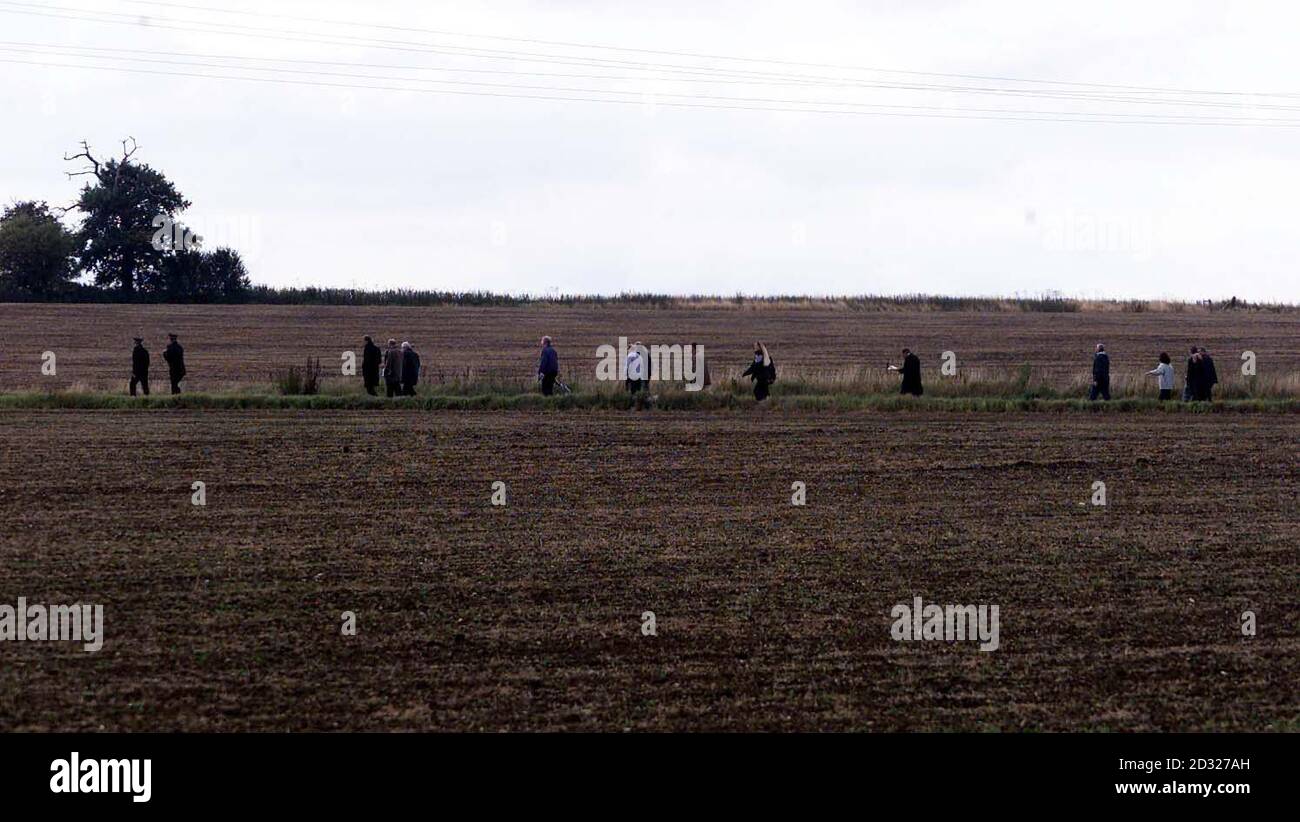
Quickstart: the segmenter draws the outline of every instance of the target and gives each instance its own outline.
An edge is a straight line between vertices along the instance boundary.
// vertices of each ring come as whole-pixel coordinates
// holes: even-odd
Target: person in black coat
[[[179,383],[187,374],[184,362],[184,350],[177,340],[177,334],[168,334],[170,341],[164,352],[164,359],[168,364],[172,395],[181,393]]]
[[[1099,343],[1096,348],[1092,366],[1092,384],[1089,395],[1089,401],[1095,401],[1099,395],[1106,401],[1110,400],[1109,377],[1109,358],[1104,345]]]
[[[137,384],[142,388],[144,396],[149,396],[149,388],[148,375],[150,363],[150,355],[148,351],[143,345],[143,338],[137,337],[133,339],[135,344],[132,353],[132,372],[129,385],[129,392],[131,396],[137,396]]]
[[[741,376],[749,376],[754,384],[754,395],[756,400],[763,401],[769,396],[769,388],[775,377],[775,364],[762,343],[756,343],[753,361]]]
[[[921,380],[921,364],[918,356],[911,352],[910,349],[905,348],[901,351],[904,357],[902,367],[898,368],[891,365],[887,368],[900,372],[902,377],[902,381],[900,389],[900,394],[909,394],[920,397],[923,393],[923,386]]]
[[[370,336],[366,334],[364,341],[362,364],[362,375],[366,392],[373,396],[377,396],[377,387],[379,383],[382,354],[381,349],[375,344]]]
[[[1208,402],[1213,402],[1212,394],[1214,386],[1218,384],[1217,372],[1212,358],[1204,347],[1200,347],[1198,351],[1200,359],[1200,391],[1197,399]]]
[[[420,358],[418,354],[409,342],[402,342],[402,396],[416,396],[415,387],[418,383],[420,368]]]
[[[1182,397],[1182,401],[1187,402],[1196,399],[1200,382],[1201,360],[1196,346],[1192,346],[1186,363],[1185,380],[1185,386]]]

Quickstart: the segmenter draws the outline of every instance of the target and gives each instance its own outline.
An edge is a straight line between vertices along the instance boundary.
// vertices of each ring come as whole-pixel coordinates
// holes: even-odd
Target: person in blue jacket
[[[558,355],[549,336],[544,336],[541,341],[541,351],[538,368],[538,376],[541,382],[542,395],[551,396],[559,373]]]

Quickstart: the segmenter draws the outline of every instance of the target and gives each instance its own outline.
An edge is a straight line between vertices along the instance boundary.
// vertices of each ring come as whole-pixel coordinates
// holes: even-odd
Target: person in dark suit
[[[171,386],[171,391],[173,395],[181,393],[180,382],[187,374],[184,359],[184,350],[178,341],[177,334],[168,334],[170,341],[164,352],[164,359],[168,363]]]
[[[415,396],[420,372],[420,358],[418,353],[409,342],[402,342],[402,349],[403,362],[402,367],[402,396]]]
[[[1209,402],[1213,401],[1213,390],[1218,381],[1217,372],[1212,358],[1204,347],[1199,347],[1198,352],[1200,363],[1199,400]]]
[[[1196,346],[1192,346],[1186,363],[1185,386],[1182,397],[1182,401],[1187,402],[1195,400],[1198,393],[1201,376],[1201,360]]]
[[[382,358],[382,352],[369,335],[365,335],[362,362],[362,374],[366,392],[372,396],[377,396],[376,390],[380,380],[380,370]]]
[[[1110,401],[1109,358],[1104,345],[1099,343],[1096,347],[1092,367],[1092,384],[1089,395],[1089,401],[1095,401],[1099,396],[1105,401]]]
[[[923,386],[921,380],[921,364],[918,356],[911,352],[907,347],[901,351],[904,357],[901,369],[890,365],[889,369],[901,372],[902,380],[900,390],[900,394],[910,394],[914,396],[923,396]]]
[[[137,396],[137,384],[142,389],[144,397],[149,395],[149,388],[148,375],[150,363],[150,354],[143,344],[143,338],[135,336],[132,354],[132,373],[129,385],[129,392],[131,396]]]

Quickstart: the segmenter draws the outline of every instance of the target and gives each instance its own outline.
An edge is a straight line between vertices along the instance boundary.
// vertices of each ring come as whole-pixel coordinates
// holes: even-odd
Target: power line
[[[121,0],[129,4],[203,11],[211,13],[263,18],[283,19],[327,25],[354,27],[533,44],[703,59],[815,68],[953,78],[958,79],[1058,85],[1133,91],[1210,95],[1300,97],[1300,93],[1252,92],[1188,89],[1184,88],[1098,83],[1002,76],[894,69],[829,63],[804,62],[772,58],[756,58],[730,55],[617,46],[602,44],[541,39],[372,23],[220,8],[212,6],[148,0]]]
[[[1005,89],[927,84],[876,83],[861,81],[842,81],[838,78],[819,78],[802,75],[765,75],[763,79],[751,79],[755,85],[826,85],[825,80],[830,80],[835,88],[865,88],[950,93],[957,93],[1132,104],[1237,109],[1243,108],[1241,104],[1220,103],[1192,100],[1177,100],[1104,96],[1099,93],[1049,90]],[[162,25],[155,22],[149,25],[160,28],[285,41],[356,46],[357,43],[302,37],[279,33],[273,35]],[[483,59],[520,59],[506,56],[443,50],[435,47],[405,48],[384,45],[369,47]],[[24,14],[120,25],[139,25],[134,21],[108,20],[67,15],[0,9],[0,13]],[[713,76],[713,70],[694,71],[672,67],[658,67],[648,64],[633,64],[632,70],[649,71],[667,70],[671,72]],[[540,62],[611,68],[599,62],[527,57],[522,62]],[[1257,104],[1249,108],[1264,110],[1294,110],[1290,107],[1271,104]],[[724,77],[752,78],[750,74],[727,71]],[[0,0],[0,5],[31,5]],[[768,82],[766,76],[793,82]],[[683,82],[683,78],[655,78]],[[407,67],[419,70],[428,70],[420,67]]]
[[[529,76],[640,82],[652,79],[658,82],[700,83],[714,85],[802,86],[822,87],[818,84],[783,81],[772,82],[758,80],[651,77],[641,76],[560,73],[440,66],[426,66],[385,64],[291,58],[277,58],[256,56],[167,51],[155,49],[133,49],[117,47],[102,47],[22,41],[0,41],[0,46],[24,47],[31,52],[45,49],[144,54],[225,60],[284,63],[296,65],[318,65],[376,69],[394,69],[414,71]]]
[[[768,78],[791,79],[794,85],[801,85],[807,80],[812,80],[811,85],[822,86],[821,80],[834,80],[837,88],[879,88],[948,93],[980,93],[1005,94],[1082,102],[1117,102],[1125,104],[1170,105],[1240,109],[1239,105],[1227,105],[1191,100],[1154,100],[1147,98],[1104,97],[1097,93],[1050,90],[997,89],[950,86],[907,84],[881,84],[856,81],[845,84],[838,78],[822,78],[799,75],[786,76],[769,73],[736,72],[722,69],[723,78],[711,77],[719,71],[702,67],[663,66],[625,61],[595,61],[583,60],[577,65],[593,65],[607,69],[600,63],[613,62],[629,65],[636,71],[667,69],[677,73],[703,74],[712,78],[702,82],[739,82],[738,78],[757,85],[776,85]],[[1158,113],[1136,114],[1125,112],[1047,112],[1032,110],[959,108],[955,107],[891,105],[818,100],[814,101],[765,98],[744,98],[719,95],[693,95],[659,92],[654,97],[679,97],[689,99],[719,100],[740,103],[773,103],[781,105],[904,109],[935,112],[962,112],[968,114],[983,114],[998,113],[1042,115],[1047,118],[1067,115],[1097,122],[1119,121],[1140,122],[1149,124],[1188,121],[1200,117],[1207,121],[1199,124],[1229,125],[1236,124],[1255,124],[1291,125],[1287,120],[1252,116],[1241,118],[1206,113],[1197,115],[1163,114]],[[161,25],[152,20],[150,24],[158,27],[248,37],[321,43],[332,45],[367,45],[378,48],[394,48],[392,43],[401,41],[379,41],[383,45],[371,45],[366,38],[346,37],[350,41],[363,41],[359,43],[296,37],[280,32],[268,36],[257,32],[272,30],[243,26],[215,25],[248,30],[235,32]],[[628,94],[622,90],[557,88],[545,86],[475,83],[467,81],[441,81],[418,78],[396,78],[400,82],[418,82],[549,91],[582,94]],[[492,50],[493,54],[478,54],[476,50],[464,49],[448,52],[429,45],[413,44],[420,47],[410,49],[398,47],[398,50],[448,54],[459,57],[495,59],[516,59],[499,55],[512,55],[517,53]],[[121,25],[137,25],[139,21],[104,20],[102,16],[129,17],[123,14],[110,12],[88,12],[99,16],[90,18],[39,12],[17,11],[0,8],[0,12],[83,20]],[[227,69],[271,71],[254,67],[234,66],[214,66],[210,64],[178,63],[182,65]],[[351,75],[329,72],[289,72],[305,74],[332,75],[372,80],[372,75]],[[526,58],[525,62],[561,62],[552,55],[535,61],[533,53],[519,53]],[[1285,111],[1298,110],[1292,107],[1265,104],[1253,108]],[[33,4],[0,0],[0,6],[16,6],[32,8]],[[518,72],[517,74],[537,76],[564,76],[537,72]],[[768,110],[780,110],[775,108],[746,105],[738,108]],[[216,75],[191,75],[227,79],[250,79],[239,77],[224,77]],[[49,64],[54,67],[80,67],[64,64]],[[423,67],[406,67],[423,71],[433,70]],[[667,100],[660,100],[659,105],[670,106]],[[684,78],[666,78],[672,83]],[[83,60],[83,55],[59,55],[73,56]],[[268,59],[264,58],[228,58],[233,59]],[[811,111],[807,107],[796,111]],[[90,11],[81,9],[69,9],[73,11]],[[377,77],[382,81],[391,78]]]
[[[283,30],[197,20],[158,17],[148,18],[147,26],[165,29],[325,44],[363,46],[372,48],[499,59],[524,59],[528,61],[551,62],[571,56],[497,49],[482,49],[345,35],[313,33],[314,38],[287,35]],[[605,67],[623,67],[641,71],[670,71],[684,73],[793,80],[862,83],[861,78],[830,77],[815,75],[730,70],[713,67],[649,63],[634,61],[579,57],[578,62],[564,61],[570,64]],[[1119,89],[1127,89],[1128,93],[1145,92],[1271,97],[1300,97],[1300,94],[1182,90],[1153,87],[1027,80],[1022,78],[1000,78],[972,75],[955,75],[932,72],[896,72],[944,76],[1003,80],[1011,82],[1036,83]],[[99,16],[92,18],[56,14],[48,12],[8,12],[131,26],[141,26],[140,16],[117,12],[107,12],[64,6],[39,5],[11,0],[0,0],[0,5],[25,8],[55,9]],[[1070,95],[1088,92],[1045,89],[1005,89],[997,93],[1022,94],[1028,93]],[[1144,102],[1140,99],[1117,98],[1096,98],[1120,102]],[[194,23],[208,28],[177,26],[169,23]],[[912,85],[899,87],[920,90],[925,87]],[[102,19],[106,17],[128,18],[124,20]],[[864,71],[893,71],[863,68]],[[983,89],[968,89],[972,91],[987,91]]]
[[[962,114],[777,107],[635,99],[626,99],[626,92],[596,92],[612,96],[603,98],[419,88],[253,77],[142,69],[117,66],[102,66],[19,60],[0,57],[2,63],[129,73],[332,88],[377,90],[415,93],[553,101],[607,103],[644,106],[650,104],[659,107],[884,117],[907,117],[962,120],[991,120],[1029,122],[1247,127],[1268,128],[1290,128],[1300,126],[1300,121],[1271,122],[1267,121],[1238,122],[1215,119],[1196,121],[1148,119],[1144,120],[1045,116],[998,116],[983,114]]]
[[[175,20],[168,18],[149,18],[142,24],[140,16],[65,7],[45,6],[0,0],[0,6],[22,7],[13,9],[0,9],[2,13],[86,21],[105,24],[245,37],[283,41],[359,47],[408,52],[437,54],[485,59],[509,59],[524,62],[537,62],[610,68],[617,67],[640,71],[665,72],[706,76],[763,77],[814,82],[824,80],[851,82],[851,78],[820,77],[813,75],[785,75],[768,72],[739,71],[705,66],[688,66],[546,54],[495,49],[475,49],[458,46],[428,44],[405,41],[382,40],[352,36],[314,33],[312,38],[289,34],[279,30],[199,21]],[[22,10],[34,8],[53,8],[81,13],[77,14]],[[169,25],[172,21],[197,23],[202,27]],[[244,31],[226,31],[212,26],[240,29]],[[104,19],[105,15],[128,19]]]
[[[0,45],[0,52],[33,53],[85,59],[112,60],[177,65],[187,67],[345,78],[466,87],[555,92],[570,94],[630,94],[627,90],[564,87],[511,83],[496,83],[348,73],[303,69],[290,69],[249,66],[232,66],[212,63],[154,58],[86,55],[73,52],[23,48]],[[831,106],[852,108],[993,114],[1028,114],[1032,115],[1121,119],[1150,118],[1181,120],[1207,119],[1207,115],[1173,114],[1139,114],[1124,112],[1054,111],[1028,109],[981,108],[906,104],[894,104],[774,98],[740,97],[692,93],[654,92],[649,95],[652,99],[675,98],[730,102],[806,106]],[[1215,115],[1211,119],[1228,123],[1283,123],[1300,125],[1300,120],[1293,119]]]

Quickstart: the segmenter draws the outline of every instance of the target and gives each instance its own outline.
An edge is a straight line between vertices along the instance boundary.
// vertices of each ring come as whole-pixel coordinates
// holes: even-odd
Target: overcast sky
[[[63,156],[84,140],[108,156],[128,134],[139,141],[138,159],[164,171],[194,204],[184,217],[212,245],[228,244],[243,252],[256,283],[549,293],[863,293],[1030,294],[1199,299],[1215,297],[1300,301],[1298,198],[1300,109],[1300,91],[1295,3],[1043,2],[382,2],[190,0],[189,5],[254,12],[231,16],[177,4],[82,0],[0,2],[0,59],[57,65],[0,62],[0,198],[71,203],[81,182],[65,179]],[[949,118],[673,107],[668,104],[848,110],[839,103],[911,106],[887,111]],[[745,62],[434,33],[430,30],[813,64]],[[265,78],[265,82],[118,71],[107,67]],[[1049,122],[950,118],[1033,116],[969,110],[1040,111]],[[627,100],[599,103],[479,95],[484,93]],[[125,49],[113,61],[68,47]],[[340,26],[269,14],[393,27]],[[870,84],[948,86],[942,89],[872,88]],[[1252,125],[1201,125],[1245,116]],[[1066,122],[1102,115],[1125,123]],[[375,84],[421,91],[339,87]],[[1023,78],[1099,85],[1023,83]]]

